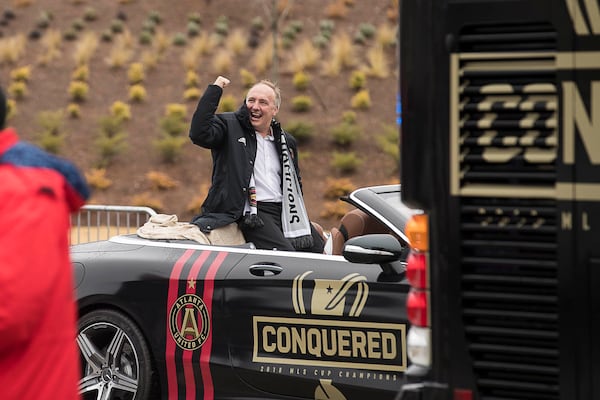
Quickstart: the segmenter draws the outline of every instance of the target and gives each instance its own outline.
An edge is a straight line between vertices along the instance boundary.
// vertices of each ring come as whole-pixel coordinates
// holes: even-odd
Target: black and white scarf
[[[282,163],[282,179],[283,183],[282,192],[283,196],[281,221],[284,235],[297,250],[309,248],[313,245],[313,241],[311,233],[311,224],[305,206],[297,174],[291,157],[291,153],[287,144],[284,131],[281,131]],[[248,191],[249,197],[246,206],[246,211],[243,225],[253,228],[263,227],[264,223],[257,215],[257,205],[254,173],[252,174]]]

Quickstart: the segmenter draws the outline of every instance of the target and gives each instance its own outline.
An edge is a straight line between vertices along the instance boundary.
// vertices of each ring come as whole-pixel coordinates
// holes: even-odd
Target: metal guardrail
[[[158,214],[151,208],[147,207],[129,206],[107,205],[84,205],[79,212],[71,215],[71,230],[70,245],[88,242],[107,239],[112,236],[122,234],[134,233],[141,226],[152,216]]]

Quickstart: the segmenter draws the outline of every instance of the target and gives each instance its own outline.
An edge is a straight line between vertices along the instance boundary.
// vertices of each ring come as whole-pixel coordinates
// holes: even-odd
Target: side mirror
[[[345,259],[354,263],[379,264],[385,274],[401,274],[405,272],[405,267],[400,261],[403,252],[403,248],[399,241],[393,236],[389,234],[369,234],[371,235],[358,236],[350,239],[346,242],[342,253]]]

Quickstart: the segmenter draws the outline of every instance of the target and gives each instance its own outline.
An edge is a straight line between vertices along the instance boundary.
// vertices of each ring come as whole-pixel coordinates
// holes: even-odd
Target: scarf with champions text
[[[311,224],[305,206],[298,178],[292,160],[290,150],[287,144],[284,131],[281,131],[283,185],[282,190],[283,197],[282,206],[282,214],[281,219],[284,236],[288,239],[295,249],[303,249],[310,248],[313,244],[313,239],[311,233]],[[248,194],[248,200],[246,204],[246,211],[244,219],[244,225],[253,228],[258,228],[264,225],[263,221],[257,216],[257,206],[254,174],[252,174]]]

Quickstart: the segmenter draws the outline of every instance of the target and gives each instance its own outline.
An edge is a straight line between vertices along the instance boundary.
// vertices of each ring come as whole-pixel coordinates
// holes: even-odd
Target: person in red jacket
[[[74,289],[69,251],[70,213],[79,209],[89,196],[89,189],[84,178],[73,164],[20,140],[14,128],[4,128],[7,106],[5,97],[0,89],[0,396],[3,400],[52,399],[69,400],[78,399],[78,381],[81,373],[76,338],[76,309],[74,299]]]

